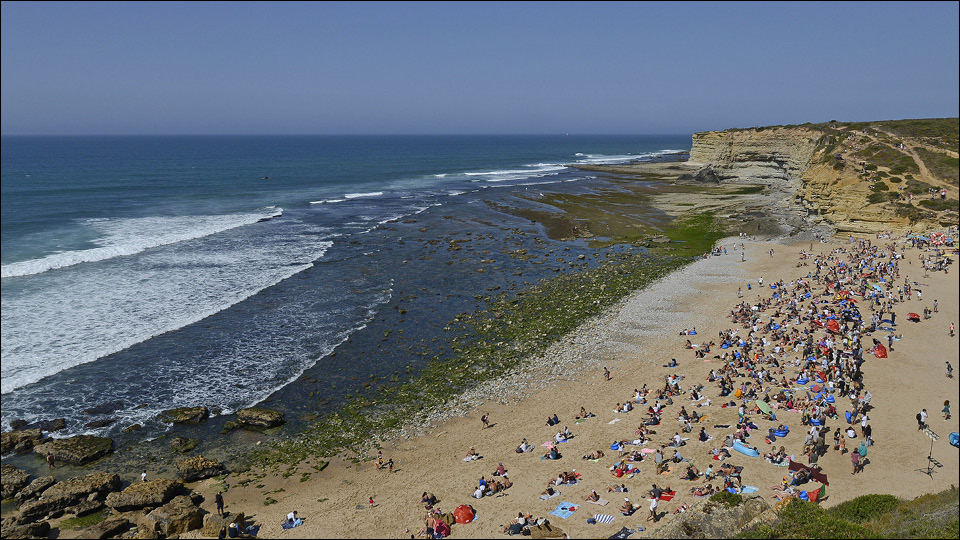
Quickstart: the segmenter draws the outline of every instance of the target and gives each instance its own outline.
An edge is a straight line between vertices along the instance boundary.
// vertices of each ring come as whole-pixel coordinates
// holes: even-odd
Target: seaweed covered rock
[[[189,452],[199,444],[199,439],[191,439],[184,437],[175,437],[171,442],[171,448],[178,453],[185,453]]]
[[[237,523],[240,530],[244,530],[245,516],[243,512],[236,514],[228,514],[221,517],[217,514],[211,513],[204,515],[202,533],[204,536],[213,537],[217,536],[221,529],[228,527],[232,523]]]
[[[241,409],[237,411],[237,421],[241,428],[265,429],[283,425],[285,421],[284,413],[269,409],[257,407],[250,407],[252,408]]]
[[[21,453],[26,453],[32,450],[36,445],[40,444],[46,439],[41,429],[23,429],[4,432],[0,436],[0,450],[4,455],[10,452]]]
[[[86,502],[92,502],[101,499],[109,493],[120,489],[122,483],[118,475],[102,472],[69,479],[59,482],[45,489],[38,500],[25,502],[20,508],[20,523],[30,522],[49,517],[58,517],[66,512],[79,514],[78,510],[69,510],[73,507]]]
[[[29,474],[25,471],[8,464],[3,464],[0,468],[0,480],[2,480],[2,498],[5,499],[13,496],[29,485]]]
[[[190,496],[179,495],[164,505],[155,509],[142,518],[142,522],[148,530],[157,532],[164,537],[169,537],[202,527],[204,511],[198,507]]]
[[[168,502],[183,491],[183,483],[163,478],[144,482],[140,482],[132,484],[120,492],[109,493],[106,498],[106,505],[117,511],[122,512],[150,507],[158,507]]]
[[[178,473],[185,482],[191,482],[219,475],[225,472],[222,464],[215,460],[204,457],[200,455],[181,460],[177,462]]]
[[[205,407],[184,407],[166,410],[161,412],[159,416],[160,420],[170,423],[181,424],[196,424],[206,420],[209,416],[209,410]]]
[[[34,447],[34,451],[42,456],[53,454],[57,461],[75,465],[84,465],[113,452],[113,441],[109,438],[86,435],[78,435],[64,439],[55,439]]]

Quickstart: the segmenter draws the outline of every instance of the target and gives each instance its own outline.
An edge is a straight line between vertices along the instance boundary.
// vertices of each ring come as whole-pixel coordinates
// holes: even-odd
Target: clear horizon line
[[[270,136],[343,136],[369,137],[382,136],[402,136],[406,137],[423,136],[455,136],[459,137],[476,136],[555,136],[559,137],[570,136],[689,136],[696,132],[656,133],[543,133],[498,133],[491,132],[487,133],[138,133],[72,133],[68,134],[46,133],[26,133],[18,134],[2,133],[0,137],[190,137],[235,136],[239,137]]]

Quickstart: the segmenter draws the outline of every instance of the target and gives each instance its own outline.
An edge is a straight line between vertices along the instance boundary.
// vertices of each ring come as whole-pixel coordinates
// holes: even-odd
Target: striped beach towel
[[[599,513],[594,515],[594,519],[595,519],[597,523],[601,523],[608,524],[613,522],[615,516],[612,515],[600,514]]]

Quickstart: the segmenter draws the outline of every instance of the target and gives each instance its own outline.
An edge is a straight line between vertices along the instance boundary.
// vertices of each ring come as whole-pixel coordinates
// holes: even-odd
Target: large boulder
[[[13,496],[29,484],[29,475],[27,472],[8,464],[3,464],[0,468],[0,483],[2,483],[2,498],[5,499]]]
[[[204,515],[203,522],[202,535],[209,537],[216,537],[222,528],[226,528],[232,523],[237,523],[240,530],[244,529],[245,516],[242,512],[234,515],[228,514],[222,517],[214,513],[209,513]]]
[[[250,407],[252,408],[241,409],[237,411],[237,421],[240,427],[258,429],[265,429],[283,425],[285,422],[284,413],[269,409],[257,407]]]
[[[0,535],[5,539],[18,539],[47,538],[50,531],[50,527],[49,523],[45,522],[26,524],[8,524],[8,520],[4,520],[2,530],[0,530]]]
[[[160,419],[165,422],[179,424],[196,424],[206,420],[209,416],[209,410],[205,407],[183,407],[162,411],[159,416]]]
[[[131,524],[127,519],[117,518],[109,519],[83,529],[77,538],[84,539],[103,539],[116,537],[130,528]]]
[[[717,185],[721,183],[723,178],[709,165],[700,169],[694,174],[682,174],[678,177],[676,182],[679,184],[691,184],[695,185],[702,184],[706,184]]]
[[[215,476],[221,475],[225,472],[222,464],[215,460],[203,457],[203,455],[186,458],[177,462],[178,473],[185,482],[192,482]]]
[[[161,506],[183,491],[183,483],[163,478],[152,480],[152,481],[133,483],[122,491],[108,494],[106,498],[106,505],[119,512],[141,509],[149,507],[153,508]]]
[[[171,448],[178,453],[187,453],[194,449],[199,443],[199,439],[191,439],[184,437],[176,437],[171,440]]]
[[[64,439],[55,439],[34,447],[34,451],[42,456],[53,454],[56,460],[75,465],[81,465],[89,463],[113,452],[113,441],[109,438],[86,435],[78,435]]]
[[[27,453],[37,445],[43,442],[46,438],[43,434],[41,429],[23,429],[4,432],[0,435],[0,452],[6,454],[10,452],[23,453]]]
[[[164,537],[169,537],[202,527],[204,511],[198,507],[191,497],[181,495],[176,497],[161,507],[155,509],[142,518],[142,522],[148,530],[157,532]]]
[[[47,476],[38,478],[37,478],[15,495],[14,497],[17,504],[19,506],[30,500],[38,497],[48,488],[57,482],[53,476]]]

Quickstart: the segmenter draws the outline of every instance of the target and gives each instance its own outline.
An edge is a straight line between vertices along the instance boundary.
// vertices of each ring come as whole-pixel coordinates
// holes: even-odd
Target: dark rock
[[[5,499],[13,496],[29,485],[29,474],[25,471],[8,464],[3,464],[0,468],[0,482],[2,482],[2,498]]]
[[[106,498],[106,505],[119,512],[142,509],[148,507],[153,508],[161,506],[183,492],[184,488],[180,482],[163,478],[144,482],[133,483],[122,491],[108,494]]]
[[[722,179],[714,170],[710,165],[702,168],[694,174],[682,174],[677,179],[677,183],[682,184],[710,184],[717,185],[721,183]]]
[[[51,432],[58,431],[62,430],[66,428],[66,420],[63,418],[59,418],[48,421],[42,423],[40,427],[43,431]]]
[[[4,432],[0,436],[0,451],[4,454],[11,452],[22,453],[26,453],[30,451],[38,444],[42,443],[46,438],[40,429],[23,429]]]
[[[227,433],[239,427],[238,423],[234,421],[226,421],[223,426],[221,433]]]
[[[242,409],[237,411],[237,421],[241,427],[247,428],[251,427],[255,429],[265,429],[279,426],[285,423],[284,413],[274,410],[257,407],[250,407],[252,408]]]
[[[165,422],[179,424],[194,424],[199,423],[205,420],[209,417],[209,410],[205,407],[183,407],[162,411],[159,416],[160,419]]]
[[[190,439],[183,437],[175,437],[171,442],[171,446],[174,451],[181,453],[186,453],[190,451],[196,447],[200,443],[199,439]]]
[[[85,435],[80,435],[64,439],[55,439],[33,448],[39,455],[53,454],[56,460],[75,465],[82,465],[96,460],[112,452],[113,448],[113,440],[108,438]]]
[[[30,500],[38,497],[48,488],[57,482],[53,476],[47,476],[38,478],[37,478],[19,492],[14,496],[16,504],[19,506]]]
[[[118,519],[108,519],[99,523],[83,529],[77,538],[84,539],[103,539],[116,537],[131,527],[131,523],[126,519]]]
[[[176,497],[166,504],[152,511],[143,518],[143,523],[148,530],[155,531],[166,537],[182,534],[188,531],[201,528],[203,524],[203,516],[205,512],[197,506],[190,497],[181,495]]]
[[[127,427],[123,429],[123,433],[128,433],[136,431],[142,429],[142,425],[138,423],[139,424],[134,424]]]
[[[11,430],[20,430],[25,428],[30,424],[26,420],[22,419],[14,419],[10,423]]]
[[[178,472],[185,482],[191,482],[219,475],[225,472],[222,464],[215,460],[206,458],[201,455],[180,460],[177,464]]]
[[[98,428],[106,427],[112,424],[116,421],[116,418],[109,418],[111,419],[106,419],[88,422],[89,423],[84,424],[84,427],[93,429]]]
[[[99,500],[85,500],[69,508],[65,511],[79,517],[93,513],[105,509],[105,503]]]
[[[93,416],[98,415],[104,415],[111,414],[124,407],[125,405],[122,400],[114,400],[116,401],[107,402],[84,410],[85,414]]]
[[[50,530],[50,525],[46,522],[33,523],[22,525],[6,525],[7,520],[4,520],[4,525],[0,531],[0,536],[6,539],[48,538]]]

